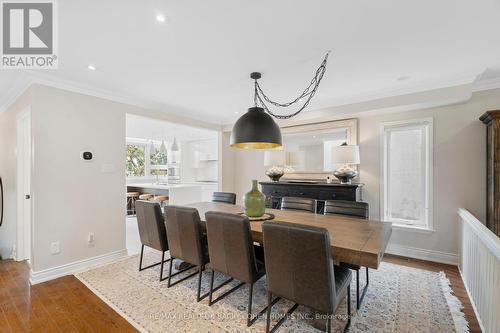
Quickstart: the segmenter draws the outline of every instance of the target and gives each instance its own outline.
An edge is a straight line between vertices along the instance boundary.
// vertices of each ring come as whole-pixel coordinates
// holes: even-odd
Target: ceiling
[[[156,109],[176,113],[219,124],[231,123],[253,103],[252,81],[248,77],[251,71],[263,72],[262,87],[274,100],[285,101],[296,97],[309,82],[327,50],[332,51],[324,79],[308,110],[316,110],[396,92],[400,94],[474,81],[482,73],[488,80],[500,78],[500,2],[496,0],[444,0],[436,1],[366,0],[344,1],[321,0],[298,1],[282,0],[266,1],[262,0],[164,1],[73,0],[59,2],[59,70],[24,72],[12,70],[0,71],[0,103],[6,103],[18,83],[23,81],[23,75],[43,77],[46,82],[67,82],[104,92],[111,97],[118,96],[150,105]],[[160,23],[155,18],[159,12],[166,16],[166,22]],[[89,63],[96,67],[95,71],[87,70]]]

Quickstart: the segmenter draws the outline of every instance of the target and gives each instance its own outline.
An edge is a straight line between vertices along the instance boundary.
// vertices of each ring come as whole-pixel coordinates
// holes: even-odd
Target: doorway
[[[31,263],[31,250],[32,218],[31,183],[32,159],[32,144],[31,121],[31,111],[29,107],[17,115],[17,217],[17,243],[15,257],[17,261],[27,260]]]

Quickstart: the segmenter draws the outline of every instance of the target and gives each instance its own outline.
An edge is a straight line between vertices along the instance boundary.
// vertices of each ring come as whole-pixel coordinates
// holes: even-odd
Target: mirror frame
[[[281,128],[282,135],[285,136],[288,134],[302,134],[315,133],[318,131],[333,130],[341,128],[345,128],[347,132],[347,144],[352,145],[358,145],[358,118],[350,118],[352,119],[347,119],[299,125],[284,127]],[[313,171],[304,171],[286,172],[282,179],[285,180],[325,180],[328,175],[332,175],[332,171],[321,172]],[[286,147],[284,147],[285,151]]]

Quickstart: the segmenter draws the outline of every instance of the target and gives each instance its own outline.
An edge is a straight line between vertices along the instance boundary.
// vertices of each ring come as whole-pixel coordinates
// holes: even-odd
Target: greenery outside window
[[[149,140],[131,138],[127,138],[126,145],[126,178],[137,178],[154,176],[157,177],[164,177],[168,176],[168,157],[172,157],[173,152],[170,151],[166,152],[162,152],[159,150],[161,142],[156,140],[154,144],[156,147],[154,153],[151,149],[151,141]]]
[[[146,175],[145,172],[146,161],[145,160],[145,146],[141,145],[133,144],[127,144],[126,149],[126,177],[143,177]]]

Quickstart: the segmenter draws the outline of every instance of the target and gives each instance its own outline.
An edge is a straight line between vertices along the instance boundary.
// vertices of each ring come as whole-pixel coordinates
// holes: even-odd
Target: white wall
[[[33,135],[34,173],[32,183],[34,217],[33,272],[125,249],[125,115],[122,104],[40,85],[34,85],[33,90],[32,119]],[[61,253],[56,255],[50,255],[50,243],[60,241]],[[91,151],[95,157],[89,163],[80,158],[81,151]],[[92,247],[86,243],[89,231],[95,233],[95,243]]]
[[[427,117],[434,117],[434,208],[433,213],[435,232],[430,234],[394,230],[389,245],[395,253],[401,246],[425,250],[415,252],[421,255],[428,251],[444,260],[454,261],[458,252],[457,233],[457,209],[463,206],[481,220],[485,220],[486,197],[486,128],[479,120],[480,115],[488,110],[500,109],[500,89],[475,93],[469,102],[461,104],[422,110],[359,117],[359,139],[361,159],[360,172],[360,181],[365,184],[362,198],[370,204],[370,214],[372,219],[380,219],[380,122]],[[240,203],[243,194],[249,190],[251,179],[266,180],[262,151],[233,149],[226,143],[223,148],[223,164],[227,160],[234,166],[229,169],[224,167],[223,184],[233,184],[232,188],[237,194]],[[306,119],[310,123],[331,120],[324,118]],[[229,138],[229,133],[225,132],[224,137]],[[231,190],[228,186],[224,190]]]
[[[4,258],[10,258],[12,253],[12,247],[16,244],[17,226],[17,182],[16,178],[17,172],[16,168],[17,164],[17,136],[16,132],[17,120],[17,115],[23,110],[31,104],[31,89],[28,89],[7,111],[0,113],[0,176],[2,177],[4,189],[4,217],[3,224],[0,228],[0,255]]]

